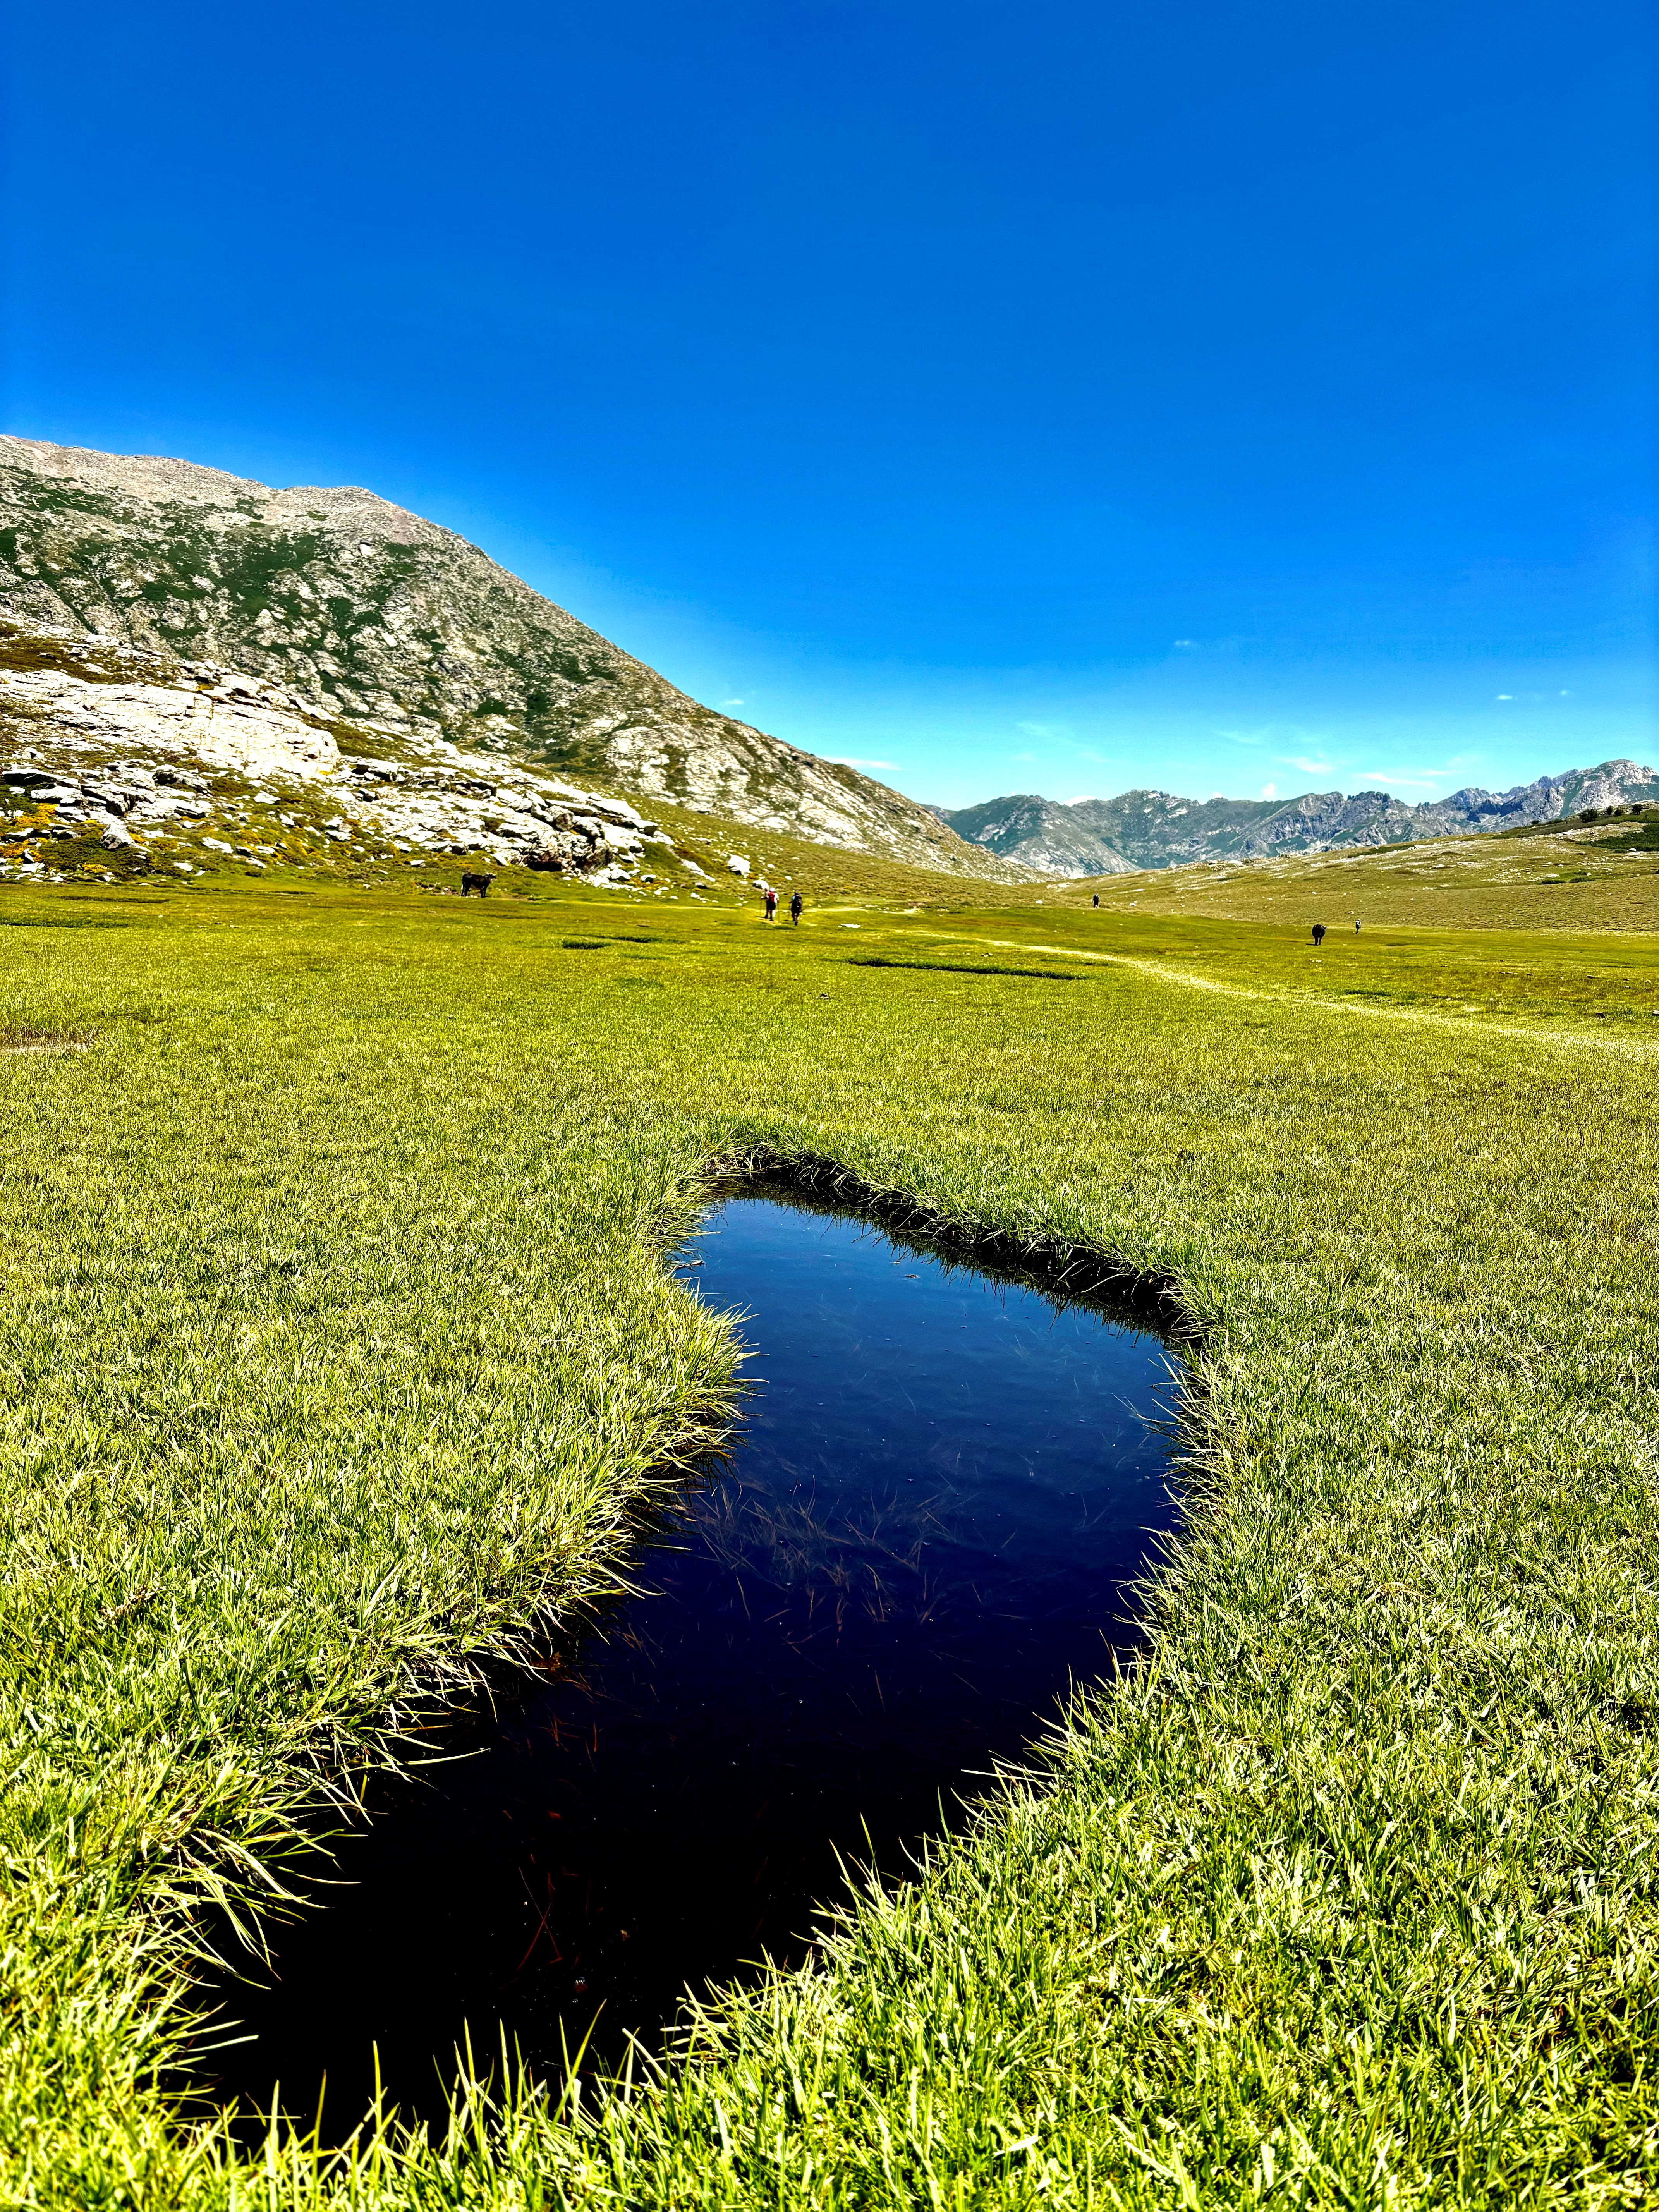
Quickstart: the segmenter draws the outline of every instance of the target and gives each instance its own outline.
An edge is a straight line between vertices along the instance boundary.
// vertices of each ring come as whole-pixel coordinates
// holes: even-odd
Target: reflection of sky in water
[[[907,1842],[940,1825],[994,1758],[1018,1755],[1073,1679],[1098,1674],[1125,1632],[1123,1586],[1169,1517],[1162,1445],[1148,1428],[1165,1368],[1158,1341],[891,1242],[865,1222],[769,1200],[735,1199],[714,1212],[681,1256],[682,1279],[713,1305],[742,1313],[750,1396],[732,1465],[636,1564],[638,1595],[514,1711],[457,1740],[477,1755],[431,1770],[433,1787],[397,1789],[337,1869],[356,1885],[280,1939],[278,1989],[234,2000],[259,2042],[223,2057],[222,2079],[264,2098],[280,2072],[296,2110],[325,2065],[331,2119],[348,2127],[366,2094],[375,2039],[391,2094],[419,2101],[467,2020],[477,2047],[494,2049],[501,2021],[532,2057],[556,2064],[562,2027],[577,2042],[598,2012],[600,2048],[661,2023],[685,1985],[727,1977],[761,1950],[798,1958],[814,1903],[838,1887],[838,1854],[902,1869]]]

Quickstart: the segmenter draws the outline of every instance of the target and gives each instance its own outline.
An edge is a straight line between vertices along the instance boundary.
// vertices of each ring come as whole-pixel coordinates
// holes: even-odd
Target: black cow
[[[486,896],[489,887],[495,879],[494,874],[474,872],[464,872],[462,878],[462,894],[464,897],[475,890],[481,898]]]
[[[1321,945],[1326,933],[1326,927],[1322,924],[1315,924],[1312,928],[1312,939],[1316,947]]]

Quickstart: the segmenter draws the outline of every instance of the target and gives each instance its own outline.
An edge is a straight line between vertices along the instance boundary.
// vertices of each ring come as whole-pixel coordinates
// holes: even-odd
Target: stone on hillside
[[[258,776],[273,771],[312,779],[332,775],[339,765],[339,749],[332,735],[288,714],[231,694],[225,697],[179,685],[97,683],[54,669],[0,670],[0,708],[9,708],[50,730],[128,745],[136,739],[166,752],[188,751],[202,760]]]

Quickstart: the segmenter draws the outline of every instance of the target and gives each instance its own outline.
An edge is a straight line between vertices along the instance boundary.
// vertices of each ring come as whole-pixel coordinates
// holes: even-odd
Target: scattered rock
[[[166,842],[173,823],[211,826],[209,850],[269,856],[273,848],[252,843],[244,827],[248,805],[279,811],[261,817],[259,827],[289,832],[289,859],[300,860],[299,841],[313,840],[313,853],[361,843],[406,854],[487,854],[501,866],[529,866],[615,883],[620,869],[637,864],[646,836],[671,853],[673,842],[628,804],[511,764],[489,768],[439,736],[405,732],[399,759],[341,754],[338,737],[359,742],[350,726],[319,730],[324,708],[201,661],[162,667],[154,654],[136,672],[167,680],[125,684],[131,659],[94,668],[110,641],[64,630],[29,630],[0,617],[0,731],[42,741],[17,748],[0,776],[16,801],[55,809],[52,818],[27,833],[71,839],[116,820]],[[251,798],[236,786],[239,777],[258,783]]]

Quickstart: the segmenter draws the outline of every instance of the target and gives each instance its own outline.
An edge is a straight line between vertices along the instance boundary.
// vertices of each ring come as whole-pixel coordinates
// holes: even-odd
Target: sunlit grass
[[[1000,905],[961,916],[813,908],[806,928],[574,891],[521,904],[325,893],[285,897],[228,892],[7,893],[0,938],[0,1035],[89,1039],[89,1050],[0,1058],[7,1121],[0,1480],[10,1546],[0,1640],[5,1719],[0,2203],[76,2204],[821,2203],[1636,2203],[1659,2154],[1656,2056],[1656,1201],[1651,952],[1643,939],[1380,933],[1311,953],[1298,928]],[[209,2125],[172,2121],[155,2070],[185,2015],[163,1999],[187,1960],[193,1900],[268,1899],[301,1813],[389,1747],[421,1700],[461,1686],[469,1658],[605,1586],[636,1506],[707,1441],[728,1404],[732,1345],[660,1264],[712,1162],[751,1148],[835,1162],[965,1228],[1100,1251],[1177,1285],[1199,1336],[1184,1418],[1188,1532],[1149,1601],[1157,1632],[1145,1667],[1079,1701],[1069,1729],[910,1889],[866,1901],[819,1972],[783,1978],[707,2019],[687,2063],[620,2090],[464,2091],[447,2145],[372,2130],[342,2164],[281,2136],[252,2161]]]
[[[1296,926],[1304,932],[1316,921],[1340,934],[1359,920],[1368,929],[1419,925],[1434,930],[1546,932],[1652,931],[1659,928],[1659,848],[1648,826],[1625,821],[1533,826],[1525,833],[1423,840],[1398,846],[1190,866],[1035,889],[1018,895],[1032,902],[1089,908],[1097,894],[1103,911],[1144,915],[1182,915]]]

